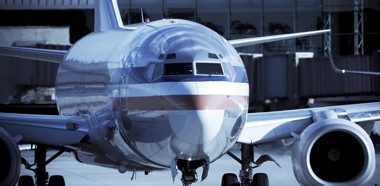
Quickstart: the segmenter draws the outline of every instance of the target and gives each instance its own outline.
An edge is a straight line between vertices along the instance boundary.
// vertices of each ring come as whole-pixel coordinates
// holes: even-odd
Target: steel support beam
[[[331,22],[332,19],[331,14],[331,8],[329,2],[329,0],[322,0],[322,8],[324,24],[324,29],[329,29],[331,30],[330,34],[325,34],[324,37],[323,44],[324,42],[323,51],[324,56],[328,56],[328,51],[331,46],[331,38],[332,32],[331,27],[332,29]]]
[[[363,11],[363,6],[364,0],[354,0],[354,55],[364,55],[364,39],[363,37],[364,31],[363,16],[364,18]]]

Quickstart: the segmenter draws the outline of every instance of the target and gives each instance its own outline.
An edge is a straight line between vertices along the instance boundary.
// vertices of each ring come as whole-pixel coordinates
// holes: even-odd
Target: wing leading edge
[[[241,135],[238,140],[239,143],[250,144],[255,144],[269,142],[274,140],[292,137],[294,134],[298,134],[308,126],[315,122],[315,118],[319,112],[332,111],[340,118],[344,118],[350,121],[358,124],[368,122],[380,120],[380,102],[376,102],[374,103],[369,103],[349,105],[303,109],[284,111],[257,113],[250,113],[248,116],[247,121]]]
[[[22,47],[0,46],[0,55],[5,56],[36,60],[48,62],[59,63],[63,60],[67,52],[62,50],[40,49],[28,48]],[[233,40],[229,40],[229,42],[234,48],[240,47],[277,41],[295,38],[314,35],[326,33],[330,32],[330,30],[320,30],[318,31],[303,32],[297,33],[285,34],[270,36],[266,36],[251,38],[239,39]],[[97,28],[99,30],[105,30],[117,27],[120,27],[120,20],[116,23],[112,22],[105,26],[98,25]],[[112,5],[107,4],[108,9],[114,7],[114,0]],[[103,16],[97,15],[99,20]],[[105,9],[103,12],[107,12]],[[101,14],[100,12],[96,14]]]
[[[284,34],[269,36],[256,37],[252,38],[237,39],[233,40],[229,40],[229,42],[232,46],[236,48],[239,47],[254,45],[259,44],[270,42],[279,41],[289,39],[297,38],[307,36],[322,34],[330,32],[330,31],[328,28],[327,30],[323,30],[304,32],[294,33],[288,34]]]
[[[20,141],[25,143],[42,144],[57,146],[67,145],[79,143],[88,133],[88,123],[86,117],[76,116],[69,116],[47,115],[23,114],[4,113],[0,113],[0,127],[4,129],[12,136],[19,136],[23,139]]]
[[[48,62],[57,63],[59,64],[64,58],[67,52],[68,51],[60,50],[43,49],[31,48],[20,47],[4,46],[0,46],[0,55],[4,56],[20,58],[26,59],[37,60]]]

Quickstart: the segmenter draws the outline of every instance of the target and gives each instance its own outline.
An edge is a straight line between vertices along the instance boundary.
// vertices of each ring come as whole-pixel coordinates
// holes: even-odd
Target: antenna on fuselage
[[[141,19],[143,24],[145,24],[143,12],[143,8],[141,8]]]
[[[146,18],[144,18],[144,15],[143,8],[141,8],[141,19],[143,24],[150,22],[149,17],[149,16]]]

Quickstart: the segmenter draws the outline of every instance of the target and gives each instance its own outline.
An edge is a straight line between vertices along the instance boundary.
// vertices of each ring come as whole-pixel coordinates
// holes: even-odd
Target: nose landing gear
[[[193,161],[189,160],[183,160],[179,159],[177,162],[177,166],[180,171],[182,172],[182,176],[181,180],[184,186],[190,186],[190,185],[198,180],[197,176],[196,169],[202,166],[203,166],[202,181],[207,177],[209,168],[209,164],[207,160],[197,160]]]

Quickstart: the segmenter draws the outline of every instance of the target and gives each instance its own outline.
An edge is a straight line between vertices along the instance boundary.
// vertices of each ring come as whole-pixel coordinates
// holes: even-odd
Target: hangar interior
[[[364,76],[334,73],[328,63],[326,50],[330,47],[336,63],[339,68],[380,72],[380,24],[380,1],[376,0],[201,0],[154,0],[118,0],[120,11],[125,25],[141,22],[141,8],[145,19],[152,21],[164,18],[179,18],[198,22],[216,31],[227,39],[233,39],[325,29],[331,29],[331,34],[301,38],[247,47],[238,48],[247,69],[250,82],[250,97],[251,111],[278,110],[302,107],[306,107],[318,100],[329,102],[355,102],[380,100],[380,78],[376,76]],[[94,21],[94,0],[0,0],[0,45],[7,45],[61,49],[65,50],[82,37],[93,31]],[[1,57],[1,73],[0,111],[56,113],[54,95],[55,76],[58,65],[13,58]]]

